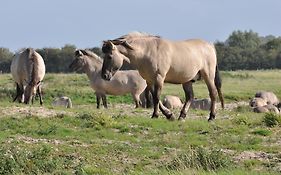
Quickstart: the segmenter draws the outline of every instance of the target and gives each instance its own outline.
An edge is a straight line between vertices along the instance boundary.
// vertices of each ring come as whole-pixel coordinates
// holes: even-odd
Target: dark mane
[[[129,33],[113,40],[110,40],[114,43],[112,44],[120,44],[118,43],[133,39],[138,39],[153,38],[161,38],[160,36],[148,34],[149,33],[137,32],[132,32],[130,33]]]
[[[135,41],[136,40],[145,40],[158,39],[162,37],[154,35],[153,35],[141,32],[132,32],[112,40],[104,41],[102,48],[102,50],[105,54],[106,53],[111,50],[110,49],[109,42],[111,42],[115,45],[121,45],[129,49],[133,49],[132,48],[130,44],[130,43]]]

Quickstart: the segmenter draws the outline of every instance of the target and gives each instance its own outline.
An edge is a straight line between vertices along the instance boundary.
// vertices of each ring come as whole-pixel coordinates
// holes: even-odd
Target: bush
[[[265,125],[269,127],[273,127],[277,125],[280,125],[281,123],[281,117],[278,115],[274,113],[266,113],[263,119],[263,123],[265,123]]]
[[[269,130],[262,129],[258,129],[252,132],[252,133],[256,135],[267,136],[269,136],[272,132]]]
[[[93,128],[100,129],[102,127],[108,127],[106,128],[112,127],[115,123],[114,119],[110,116],[101,114],[95,114],[85,113],[83,114],[77,116],[77,117],[82,120],[82,127],[87,128]]]
[[[76,172],[81,171],[82,162],[79,157],[70,155],[65,155],[62,153],[59,155],[54,154],[54,150],[50,147],[46,145],[36,148],[31,148],[29,149],[11,145],[5,146],[2,145],[0,148],[0,174],[55,174],[60,171],[69,172],[77,171]]]
[[[199,147],[197,148],[190,148],[187,152],[180,155],[173,159],[166,167],[169,170],[180,171],[180,170],[189,168],[202,169],[206,171],[213,171],[217,170],[221,168],[229,167],[231,165],[231,161],[230,158],[225,155],[222,151],[215,149],[209,150],[202,148],[204,147]]]

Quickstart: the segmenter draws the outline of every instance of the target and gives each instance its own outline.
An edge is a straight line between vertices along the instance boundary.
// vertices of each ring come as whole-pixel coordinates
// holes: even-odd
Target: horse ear
[[[76,57],[81,56],[83,55],[83,54],[81,50],[76,50],[75,52],[75,56],[78,56]]]
[[[128,63],[130,64],[130,59],[128,57],[124,56],[124,60]]]
[[[116,47],[110,40],[109,42],[109,46],[111,50],[115,50],[116,48]]]
[[[116,47],[113,43],[111,43],[113,42],[109,40],[107,41],[103,41],[102,51],[105,53],[108,53],[117,48]]]
[[[132,46],[126,41],[122,42],[122,44],[123,45],[131,50],[134,50]]]

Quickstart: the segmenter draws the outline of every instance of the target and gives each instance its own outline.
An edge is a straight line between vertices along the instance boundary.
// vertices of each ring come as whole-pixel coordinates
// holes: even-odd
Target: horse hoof
[[[215,115],[212,115],[210,114],[208,121],[209,122],[214,120],[215,119]]]
[[[178,121],[185,122],[185,118],[181,117],[180,118],[179,116]]]
[[[174,115],[172,114],[171,114],[167,116],[167,119],[171,121],[174,121],[175,119]]]
[[[179,117],[178,120],[185,120],[186,116],[186,114],[181,112]]]
[[[155,119],[159,118],[158,117],[158,115],[154,115],[150,118]]]

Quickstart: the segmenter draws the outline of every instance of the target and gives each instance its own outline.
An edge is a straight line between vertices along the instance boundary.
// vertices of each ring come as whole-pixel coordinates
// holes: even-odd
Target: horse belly
[[[17,66],[19,65],[14,65],[13,69],[12,67],[11,69],[11,73],[14,81],[18,83],[19,84],[26,85],[29,79],[28,78],[28,74],[26,69],[23,65],[23,67]]]
[[[169,83],[178,84],[182,84],[192,80],[197,74],[199,70],[185,70],[179,71],[181,70],[176,70],[170,69],[167,74],[165,80],[165,82]]]
[[[113,80],[110,81],[100,80],[101,81],[91,82],[91,87],[97,92],[101,92],[110,95],[124,95],[130,92],[130,91],[127,84],[123,84],[119,82],[117,82]]]
[[[124,95],[130,92],[127,88],[128,87],[121,86],[117,86],[115,87],[111,87],[107,89],[106,90],[106,94],[113,95]]]

